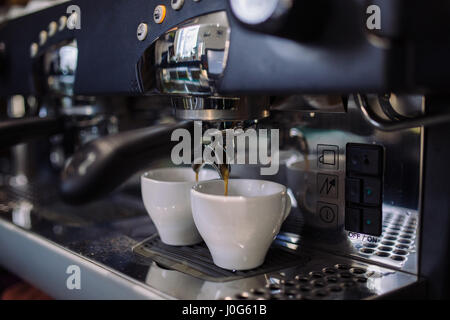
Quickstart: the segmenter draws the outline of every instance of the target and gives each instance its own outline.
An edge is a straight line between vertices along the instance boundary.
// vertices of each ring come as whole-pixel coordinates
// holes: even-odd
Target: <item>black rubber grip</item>
[[[188,129],[192,134],[193,128],[192,122],[183,122],[178,124],[166,125],[134,130],[112,135],[92,141],[77,151],[68,162],[62,174],[60,188],[62,198],[67,202],[73,204],[82,204],[99,198],[107,194],[123,183],[134,173],[148,166],[152,161],[169,154],[172,148],[177,142],[171,142],[171,135],[174,130],[180,128]]]

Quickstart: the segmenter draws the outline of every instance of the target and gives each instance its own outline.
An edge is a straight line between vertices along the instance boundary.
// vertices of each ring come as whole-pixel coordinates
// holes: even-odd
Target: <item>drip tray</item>
[[[293,251],[273,244],[267,253],[264,264],[257,268],[251,270],[237,271],[232,271],[220,268],[214,264],[210,253],[205,243],[189,246],[170,246],[163,243],[158,234],[156,234],[133,247],[133,252],[150,259],[158,264],[162,267],[181,272],[207,281],[222,282],[235,280],[250,277],[283,269],[289,267],[302,265],[306,264],[309,260],[306,256],[300,256]]]

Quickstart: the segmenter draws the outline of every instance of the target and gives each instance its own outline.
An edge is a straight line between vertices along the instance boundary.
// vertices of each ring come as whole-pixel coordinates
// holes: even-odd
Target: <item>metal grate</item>
[[[409,255],[414,252],[417,226],[417,218],[403,215],[395,215],[391,213],[387,213],[383,221],[383,230],[380,241],[377,243],[373,243],[367,242],[363,243],[363,247],[359,249],[359,254],[366,257],[371,257],[375,256],[398,263],[402,265],[407,261]]]
[[[263,265],[255,269],[242,271],[234,271],[226,270],[216,266],[213,261],[207,246],[203,243],[197,245],[176,247],[167,245],[162,242],[157,234],[156,234],[133,248],[136,253],[151,259],[163,267],[170,269],[179,271],[207,281],[221,282],[235,280],[254,276],[283,269],[287,267],[304,265],[310,260],[305,256],[299,256],[290,250],[273,245],[269,250],[267,254]]]
[[[309,300],[342,298],[351,289],[354,297],[363,298],[370,296],[370,292],[365,288],[368,278],[372,277],[374,273],[369,271],[364,267],[351,266],[346,264],[337,264],[333,266],[325,266],[320,270],[297,274],[291,277],[287,277],[281,274],[276,274],[270,275],[270,283],[264,287],[258,288],[253,288],[247,292],[242,292],[235,295],[221,298],[227,300],[245,300],[249,299],[266,300]]]

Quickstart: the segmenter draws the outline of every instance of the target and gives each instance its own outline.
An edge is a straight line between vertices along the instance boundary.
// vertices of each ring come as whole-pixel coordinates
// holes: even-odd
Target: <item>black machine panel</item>
[[[374,1],[385,12],[392,13],[381,21],[385,27],[380,34],[367,29],[366,22],[369,15],[365,11],[370,1],[358,0],[325,0],[324,15],[311,23],[311,30],[320,25],[321,33],[309,40],[286,38],[281,34],[265,34],[257,30],[251,30],[237,20],[226,0],[186,1],[180,10],[172,10],[169,0],[98,1],[78,0],[64,3],[14,20],[0,26],[0,41],[4,49],[0,80],[0,95],[5,96],[15,94],[37,94],[32,81],[33,63],[45,51],[53,45],[65,40],[76,39],[79,51],[75,90],[75,94],[116,94],[137,95],[142,94],[139,87],[136,64],[146,49],[166,31],[191,18],[226,9],[231,28],[228,62],[220,86],[220,94],[256,93],[333,92],[339,93],[427,90],[430,79],[419,70],[425,70],[423,64],[415,67],[413,59],[431,64],[432,69],[438,69],[436,62],[425,59],[434,50],[425,50],[418,42],[411,46],[408,39],[415,34],[406,26],[423,7],[419,4],[408,6],[402,1]],[[78,5],[81,12],[81,28],[72,30],[65,29],[51,37],[41,46],[35,59],[30,57],[30,44],[38,42],[39,30],[46,30],[51,21],[57,21],[66,11],[69,5]],[[154,22],[154,10],[157,5],[166,5],[166,18],[159,24]],[[137,27],[142,21],[148,25],[148,35],[142,42],[137,39]],[[428,31],[436,37],[436,30],[429,28],[417,33],[421,38],[425,38]],[[303,24],[297,25],[291,21],[289,26],[302,34]],[[428,6],[427,15],[434,14],[433,6]],[[438,18],[438,22],[446,17],[442,12]]]
[[[380,146],[349,143],[346,147],[346,200],[345,227],[347,231],[360,232],[376,236],[380,235],[382,231],[382,194],[383,162],[383,148]]]

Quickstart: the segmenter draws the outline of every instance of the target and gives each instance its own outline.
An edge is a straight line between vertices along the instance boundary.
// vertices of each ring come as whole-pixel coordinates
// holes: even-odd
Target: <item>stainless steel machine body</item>
[[[436,192],[433,180],[445,181],[450,171],[432,164],[442,161],[437,155],[448,131],[443,123],[449,121],[445,83],[450,82],[445,53],[450,50],[443,39],[430,44],[426,35],[446,36],[445,29],[416,26],[412,30],[398,27],[419,14],[429,18],[440,9],[423,1],[411,6],[384,1],[375,2],[390,14],[382,31],[367,29],[366,0],[320,0],[314,5],[304,1],[267,1],[256,7],[254,1],[184,1],[180,9],[172,9],[172,1],[78,1],[69,2],[82,10],[67,12],[67,2],[10,21],[0,28],[0,64],[0,95],[9,98],[17,94],[38,99],[38,122],[53,116],[61,126],[38,134],[41,140],[53,144],[53,164],[65,162],[47,182],[60,189],[43,201],[43,183],[30,179],[24,182],[6,170],[0,174],[0,264],[56,298],[247,299],[369,299],[399,297],[445,297],[449,287],[445,275],[448,226],[445,209],[446,189]],[[231,177],[273,180],[286,185],[294,206],[261,267],[254,270],[232,272],[215,267],[205,244],[186,247],[170,247],[163,244],[141,201],[138,173],[153,167],[170,166],[170,134],[174,128],[190,129],[190,123],[175,120],[202,120],[205,127],[271,129],[280,130],[280,169],[275,176],[261,176],[259,164],[231,165]],[[61,157],[55,153],[62,136],[66,137],[75,122],[77,139],[69,140],[70,152]],[[81,272],[81,289],[70,289],[66,283],[70,266],[77,266]],[[25,139],[0,121],[0,130],[21,141]],[[57,30],[47,30],[56,21],[62,26]],[[446,15],[435,21],[445,25]],[[18,37],[18,28],[29,30]]]
[[[302,165],[303,157],[300,151],[294,152],[291,148],[287,151],[296,155],[287,163],[283,164],[277,177],[258,177],[278,180],[288,186],[296,204],[273,245],[273,254],[269,253],[265,264],[258,270],[235,274],[214,269],[205,247],[191,249],[187,248],[175,253],[149,240],[155,237],[156,230],[143,207],[139,196],[115,194],[109,199],[80,207],[72,208],[57,202],[41,206],[26,195],[16,198],[11,194],[7,185],[2,186],[2,244],[2,259],[8,268],[15,270],[29,280],[59,298],[137,298],[160,297],[184,299],[344,299],[376,298],[395,294],[407,286],[413,293],[421,288],[418,257],[420,250],[420,194],[423,139],[423,130],[419,128],[392,133],[385,133],[368,128],[352,101],[346,113],[333,114],[304,112],[291,126],[303,131],[309,144],[310,171],[305,171]],[[345,210],[345,145],[351,142],[383,145],[386,150],[386,168],[383,199],[383,234],[379,237],[344,230]],[[74,264],[80,265],[84,279],[81,291],[65,289],[64,273],[56,280],[48,281],[48,277],[35,277],[47,273],[51,265],[52,273]],[[323,145],[335,151],[338,160],[334,169],[321,168],[317,155]],[[232,175],[245,178],[252,172],[260,173],[250,165],[242,165],[242,171],[232,169]],[[335,190],[322,191],[323,175],[336,180]],[[27,270],[19,267],[25,263],[24,256],[18,252],[28,252],[26,260],[39,261],[35,269]],[[324,206],[333,209],[333,219],[325,219],[321,211]],[[121,294],[103,291],[118,280],[117,291],[126,290]],[[7,244],[12,232],[17,239],[13,248]],[[41,259],[42,251],[53,257],[45,263]],[[25,236],[30,232],[41,241]],[[209,261],[209,266],[206,270],[200,266]]]

